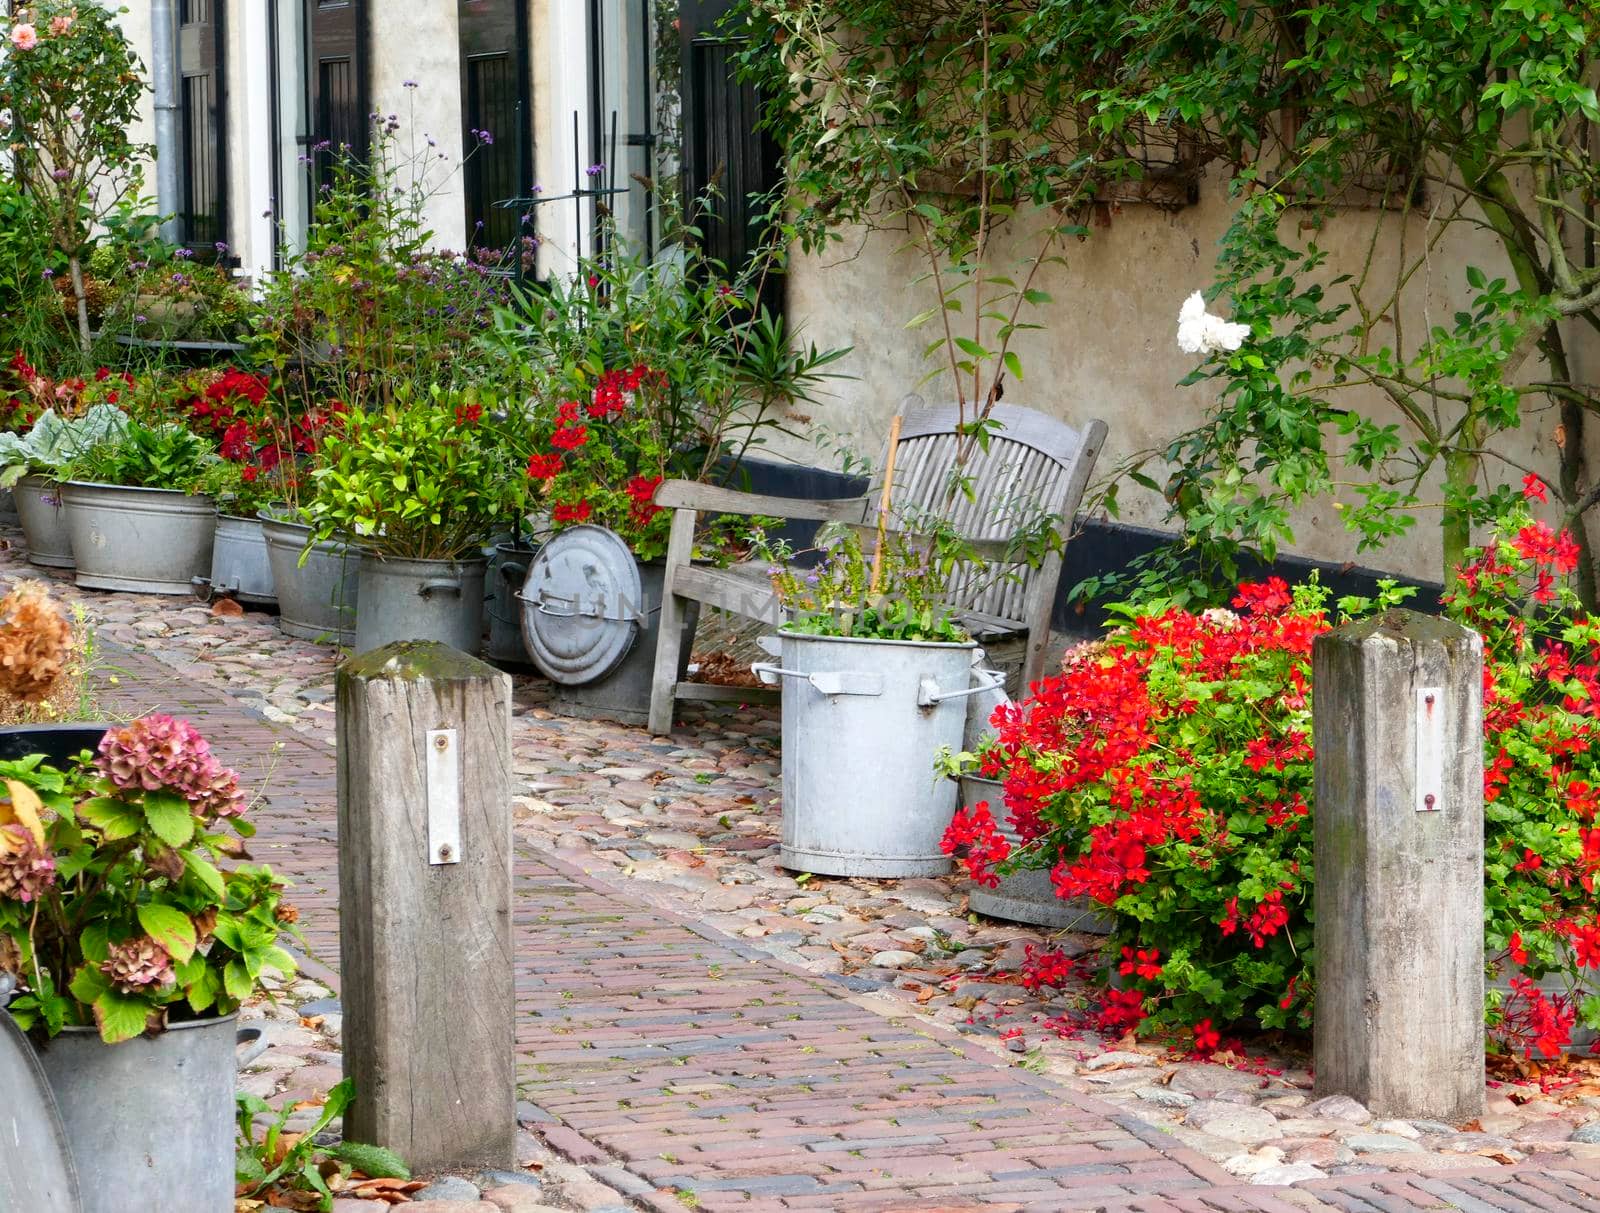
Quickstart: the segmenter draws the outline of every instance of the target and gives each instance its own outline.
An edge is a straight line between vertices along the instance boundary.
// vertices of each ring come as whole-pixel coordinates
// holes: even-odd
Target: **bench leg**
[[[696,511],[680,509],[674,512],[666,559],[663,595],[658,623],[658,635],[651,689],[648,726],[652,734],[664,736],[672,732],[676,685],[682,660],[683,603],[674,592],[674,571],[692,559]]]

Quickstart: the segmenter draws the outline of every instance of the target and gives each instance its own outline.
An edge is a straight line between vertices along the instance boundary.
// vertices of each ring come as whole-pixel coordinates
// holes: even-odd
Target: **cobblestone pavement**
[[[1196,1063],[1050,1026],[1069,1011],[1074,991],[1030,995],[1003,976],[1044,933],[968,917],[960,881],[796,880],[776,867],[778,751],[771,712],[746,710],[698,715],[670,741],[614,725],[553,717],[532,680],[519,679],[513,751],[526,786],[516,805],[519,1046],[523,1065],[521,1171],[459,1178],[422,1194],[421,1213],[562,1208],[1027,1208],[1155,1213],[1234,1210],[1396,1213],[1440,1209],[1600,1213],[1600,1100],[1505,1087],[1491,1091],[1491,1113],[1469,1131],[1423,1122],[1378,1122],[1350,1101],[1312,1103],[1304,1070],[1259,1073]],[[282,637],[265,615],[221,619],[195,603],[94,593],[83,598],[98,626],[119,711],[173,710],[193,718],[247,779],[268,778],[254,854],[292,878],[313,960],[282,1006],[260,1008],[275,1040],[245,1082],[280,1103],[314,1099],[338,1078],[337,946],[331,652]],[[14,553],[0,553],[0,577],[22,573]]]

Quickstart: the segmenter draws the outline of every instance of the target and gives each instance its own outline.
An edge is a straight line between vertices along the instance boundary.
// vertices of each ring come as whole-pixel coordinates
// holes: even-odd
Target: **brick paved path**
[[[1113,1213],[1401,1213],[1453,1208],[1465,1213],[1600,1213],[1600,1164],[1552,1156],[1554,1165],[1403,1175],[1360,1175],[1284,1188],[1246,1186],[1136,1119],[984,1053],[967,1056],[958,1035],[912,1020],[685,918],[642,907],[641,900],[523,846],[517,857],[518,1038],[527,1115],[549,1144],[646,1208],[911,1210],[1018,1208]],[[115,652],[108,659],[121,670],[115,697],[124,709],[177,711],[197,722],[222,758],[251,780],[270,770],[269,803],[257,807],[254,855],[292,879],[316,973],[338,966],[334,756],[324,741],[270,723],[221,691],[189,681],[145,653]]]

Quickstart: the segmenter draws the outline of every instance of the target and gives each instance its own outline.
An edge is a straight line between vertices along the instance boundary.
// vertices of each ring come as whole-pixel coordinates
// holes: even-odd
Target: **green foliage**
[[[607,258],[584,262],[573,277],[553,276],[549,283],[512,290],[512,306],[496,309],[494,330],[484,342],[503,375],[535,403],[530,419],[547,430],[557,406],[568,400],[588,401],[606,374],[645,366],[653,372],[648,396],[639,400],[655,442],[676,454],[672,474],[695,480],[715,479],[724,460],[740,456],[786,426],[838,374],[832,367],[851,351],[803,345],[782,316],[774,317],[758,303],[767,282],[781,267],[781,247],[769,244],[735,273],[688,243],[673,257],[650,260],[613,237]]]
[[[0,61],[0,139],[9,147],[16,176],[36,204],[46,241],[69,265],[77,298],[80,341],[87,352],[91,339],[80,268],[96,222],[139,185],[142,162],[153,154],[151,147],[134,142],[127,132],[138,124],[143,93],[142,65],[120,29],[117,13],[98,4],[75,5],[65,0],[38,0],[25,6],[14,6],[6,55]]]
[[[22,981],[23,991],[7,1008],[22,1028],[53,1036],[65,1026],[94,1024],[109,1044],[163,1028],[169,1020],[229,1014],[254,993],[267,970],[292,975],[295,961],[279,944],[281,884],[267,868],[245,863],[220,866],[242,854],[241,838],[253,834],[235,776],[218,765],[192,728],[164,717],[149,717],[117,731],[119,762],[85,756],[64,772],[44,764],[38,756],[0,764],[7,799],[0,801],[0,967]]]
[[[0,487],[13,487],[23,476],[35,474],[59,480],[67,478],[66,469],[95,447],[114,445],[126,435],[128,423],[127,415],[113,404],[92,404],[81,417],[64,419],[48,408],[24,435],[0,432]]]
[[[312,150],[314,160],[332,159],[331,180],[317,196],[304,243],[267,285],[250,342],[255,365],[270,370],[282,389],[299,396],[298,411],[306,411],[338,401],[357,411],[379,411],[393,403],[402,388],[420,399],[435,385],[454,392],[481,374],[481,359],[440,357],[440,351],[468,348],[490,323],[491,307],[503,297],[503,280],[479,262],[436,251],[424,216],[430,198],[447,185],[455,169],[425,143],[412,121],[403,141],[398,120],[376,120],[365,159],[323,145]]]
[[[526,498],[526,477],[493,398],[470,389],[457,395],[436,387],[416,398],[402,381],[390,406],[372,411],[351,410],[325,437],[320,465],[313,469],[314,491],[305,513],[320,538],[352,537],[377,554],[407,559],[451,560],[475,549],[494,533],[519,529]]]
[[[758,535],[756,557],[769,562],[768,573],[785,612],[783,630],[808,635],[927,642],[963,643],[970,639],[944,594],[960,564],[974,560],[973,550],[949,529],[918,537],[896,529],[883,535],[876,569],[872,553],[858,529],[830,527],[818,534],[819,563],[808,569],[789,564],[794,555],[787,545]]]
[[[219,457],[210,443],[187,428],[175,423],[146,424],[130,420],[120,433],[73,456],[63,468],[63,478],[126,487],[160,488],[189,493],[199,491]]]
[[[1291,540],[1290,509],[1329,494],[1362,549],[1378,548],[1424,519],[1441,521],[1444,580],[1453,578],[1474,533],[1515,499],[1504,484],[1523,475],[1501,438],[1537,411],[1554,410],[1561,471],[1550,480],[1571,519],[1597,500],[1577,487],[1583,422],[1600,397],[1573,369],[1567,346],[1578,326],[1600,331],[1600,270],[1592,255],[1600,164],[1589,145],[1595,108],[1597,10],[1559,0],[1426,0],[1404,5],[1270,3],[1245,7],[1223,0],[1168,0],[1152,5],[1117,5],[1111,26],[1060,0],[1039,0],[1073,38],[1090,25],[1109,31],[1094,51],[1114,58],[1122,70],[1082,96],[1107,127],[1160,116],[1202,127],[1206,152],[1238,165],[1233,221],[1222,243],[1216,290],[1254,334],[1241,351],[1215,353],[1186,382],[1208,381],[1220,400],[1202,425],[1155,453],[1173,469],[1162,490],[1184,529],[1183,548],[1222,581],[1234,576],[1244,549],[1267,555]],[[1329,259],[1327,228],[1340,207],[1364,202],[1362,248],[1341,264]],[[1479,232],[1497,245],[1494,261],[1439,283],[1441,253]],[[1583,528],[1576,528],[1583,551],[1579,591],[1592,606],[1594,579]],[[1443,286],[1462,302],[1444,315],[1418,302]],[[1172,573],[1170,561],[1143,579],[1147,593]]]
[[[317,1207],[325,1213],[333,1208],[334,1192],[328,1181],[335,1175],[347,1179],[356,1171],[367,1177],[409,1179],[411,1174],[401,1159],[387,1148],[348,1142],[329,1147],[320,1146],[315,1139],[346,1111],[355,1095],[354,1081],[345,1078],[330,1090],[317,1117],[308,1131],[301,1134],[286,1133],[287,1122],[296,1112],[291,1104],[275,1114],[264,1100],[241,1092],[236,1095],[237,1124],[236,1183],[241,1197],[261,1196],[274,1188],[312,1193],[319,1197]],[[258,1118],[269,1119],[257,1138]]]

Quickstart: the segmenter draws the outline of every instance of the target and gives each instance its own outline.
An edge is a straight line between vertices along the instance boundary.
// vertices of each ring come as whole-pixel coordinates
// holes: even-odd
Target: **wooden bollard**
[[[1449,621],[1400,609],[1326,632],[1314,645],[1315,835],[1317,981],[1314,1038],[1316,1092],[1354,1096],[1380,1116],[1464,1122],[1485,1112],[1482,638]]]
[[[420,1172],[475,1164],[508,1169],[514,1161],[515,1099],[510,722],[511,680],[493,668],[442,644],[401,642],[351,658],[338,671],[337,696],[341,981],[345,1075],[355,1081],[355,1098],[344,1119],[345,1139],[388,1146]]]

